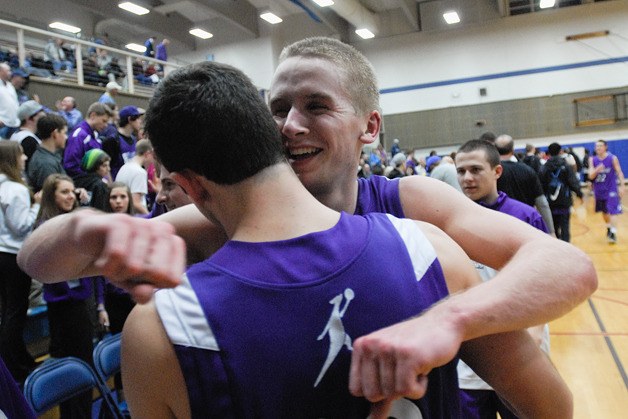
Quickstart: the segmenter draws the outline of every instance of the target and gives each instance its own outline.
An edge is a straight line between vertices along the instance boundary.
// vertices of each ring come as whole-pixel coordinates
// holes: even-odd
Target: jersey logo
[[[318,385],[329,368],[341,350],[343,345],[347,347],[348,350],[352,351],[352,341],[349,335],[346,334],[344,326],[341,320],[345,313],[351,301],[354,297],[354,293],[352,289],[348,288],[343,293],[339,294],[329,301],[333,308],[329,319],[322,333],[318,336],[317,340],[322,340],[328,333],[330,342],[328,355],[315,383],[314,388]],[[340,306],[344,298],[346,300],[344,306],[341,310]]]

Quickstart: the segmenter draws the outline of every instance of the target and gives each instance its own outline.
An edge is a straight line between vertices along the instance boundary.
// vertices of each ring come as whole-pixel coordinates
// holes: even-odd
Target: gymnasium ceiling
[[[359,40],[353,31],[361,26],[370,27],[377,37],[387,37],[422,31],[446,31],[461,25],[472,25],[517,14],[540,12],[539,0],[335,0],[336,4],[324,8],[320,7],[312,0],[130,0],[149,9],[150,13],[140,17],[119,8],[118,3],[126,0],[65,0],[69,3],[93,15],[95,24],[92,32],[97,34],[108,33],[113,43],[142,42],[149,36],[166,37],[173,41],[173,48],[179,51],[191,50],[255,38],[271,33],[281,25],[290,32],[287,37],[298,37],[299,30],[305,25],[317,26],[319,32],[328,35],[334,35],[347,42]],[[215,35],[210,40],[198,40],[187,32],[193,27],[200,27]],[[285,21],[274,26],[260,19],[260,13],[270,10]],[[569,7],[597,1],[614,1],[610,0],[556,0],[556,7]],[[458,25],[448,25],[443,18],[443,13],[455,9],[462,20]],[[55,7],[55,2],[43,0],[42,7]]]

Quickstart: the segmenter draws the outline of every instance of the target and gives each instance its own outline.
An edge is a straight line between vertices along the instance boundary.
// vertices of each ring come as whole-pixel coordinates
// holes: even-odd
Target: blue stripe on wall
[[[599,60],[570,64],[537,68],[508,72],[491,74],[480,76],[447,80],[413,85],[390,88],[380,90],[380,94],[394,93],[443,86],[473,82],[496,79],[551,72],[596,66],[628,62],[628,56]]]

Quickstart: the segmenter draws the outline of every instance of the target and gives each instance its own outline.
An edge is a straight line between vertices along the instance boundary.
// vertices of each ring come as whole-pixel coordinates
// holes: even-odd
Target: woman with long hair
[[[27,158],[19,144],[11,141],[0,141],[0,148],[0,303],[1,308],[0,319],[0,353],[15,380],[21,383],[36,365],[24,342],[23,335],[28,309],[31,278],[18,267],[16,259],[18,251],[26,237],[32,231],[39,208],[40,194],[32,195],[21,176]]]
[[[93,338],[94,334],[90,313],[90,299],[94,292],[93,278],[82,278],[53,284],[44,284],[44,298],[48,307],[48,317],[50,332],[50,356],[55,357],[61,357],[74,356],[92,364]],[[71,178],[62,174],[52,174],[43,183],[41,207],[37,220],[37,226],[56,216],[71,212],[78,207],[77,191]],[[72,399],[60,405],[61,418],[89,418],[91,413],[91,392],[87,392]],[[102,296],[97,292],[96,299],[101,306],[103,302]]]

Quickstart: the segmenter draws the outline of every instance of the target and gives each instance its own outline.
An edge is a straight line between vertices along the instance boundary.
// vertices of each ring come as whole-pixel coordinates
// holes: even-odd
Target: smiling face
[[[114,187],[111,191],[109,195],[109,202],[113,212],[116,213],[127,213],[129,208],[130,198],[127,192],[127,188],[123,187]]]
[[[166,206],[167,210],[170,211],[176,208],[192,203],[191,199],[185,192],[172,178],[169,171],[165,167],[161,166],[160,180],[161,180],[162,187],[157,195],[156,200],[159,204]]]
[[[62,180],[57,183],[55,191],[55,203],[59,209],[63,212],[69,212],[73,210],[76,199],[76,196],[74,192],[74,187],[73,183],[66,180]]]
[[[498,195],[497,186],[497,179],[500,177],[502,170],[501,164],[492,168],[487,158],[485,151],[480,149],[468,152],[459,152],[456,154],[455,161],[458,178],[458,181],[464,194],[475,202],[481,201],[490,204],[494,203],[497,199]]]
[[[282,62],[276,72],[271,87],[270,105],[273,116],[282,134],[292,166],[307,189],[318,198],[322,195],[329,194],[336,188],[336,184],[355,180],[355,173],[362,146],[372,142],[375,138],[371,133],[365,134],[369,129],[371,115],[358,115],[344,86],[346,76],[335,64],[321,58],[291,57]]]

